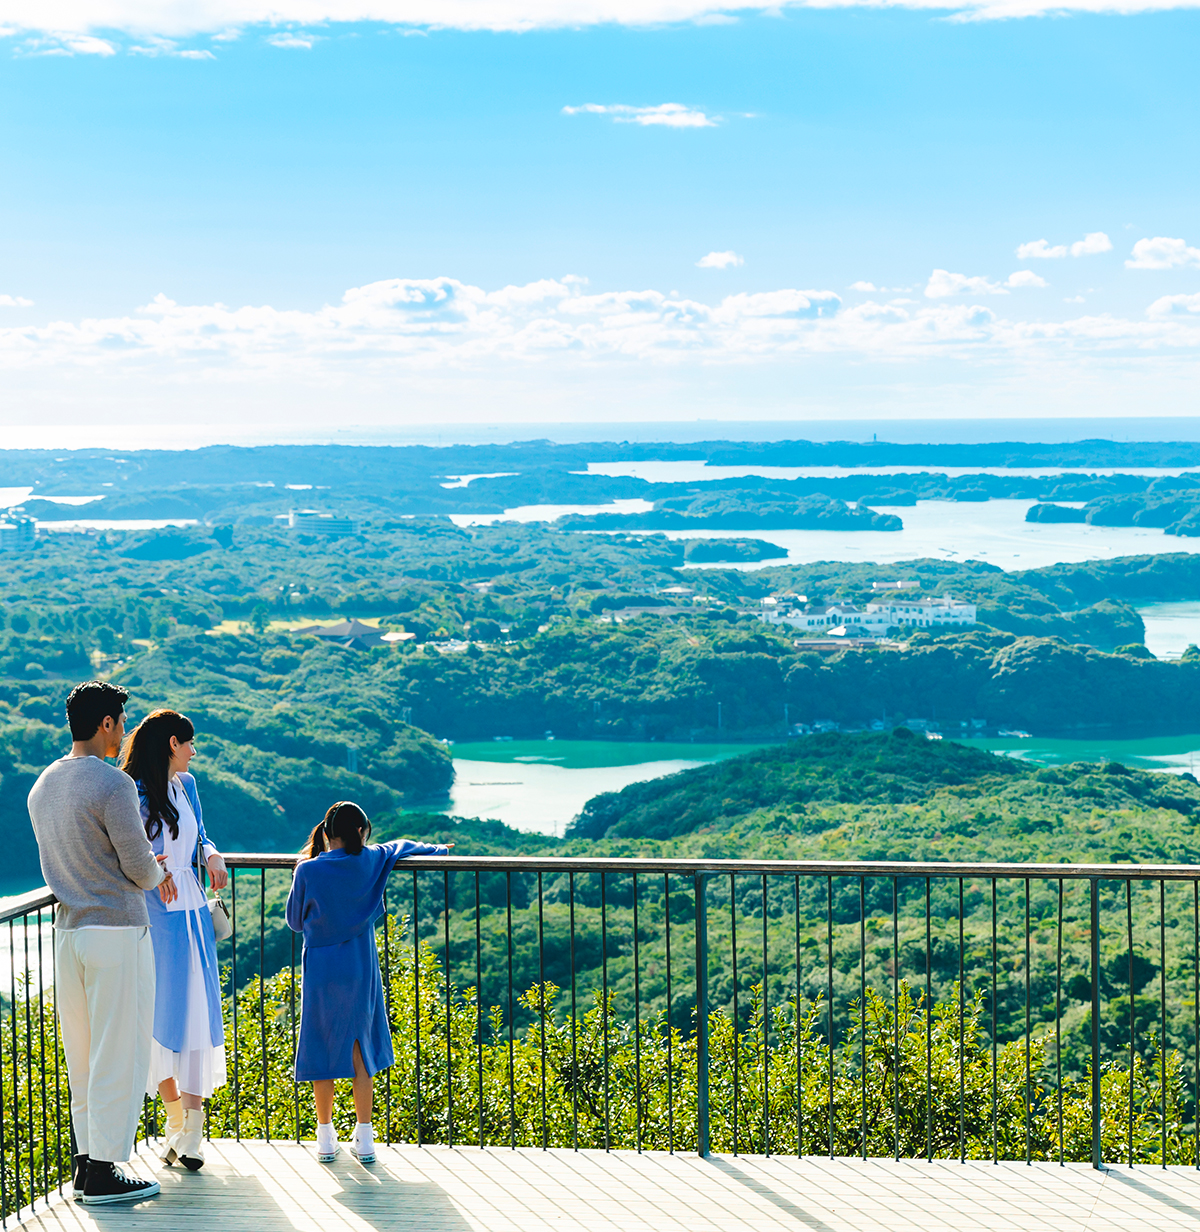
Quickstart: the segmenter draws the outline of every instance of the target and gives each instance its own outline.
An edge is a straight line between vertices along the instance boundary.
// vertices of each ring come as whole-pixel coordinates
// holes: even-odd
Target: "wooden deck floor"
[[[344,1152],[332,1166],[316,1164],[310,1148],[286,1144],[212,1142],[208,1165],[195,1175],[141,1158],[135,1170],[159,1177],[163,1194],[136,1206],[88,1208],[59,1197],[25,1217],[22,1227],[43,1232],[112,1232],[139,1227],[156,1232],[409,1232],[523,1232],[619,1229],[623,1232],[776,1232],[781,1228],[815,1229],[819,1232],[985,1232],[1152,1232],[1200,1225],[1200,1172],[1184,1168],[1118,1168],[1099,1173],[1080,1167],[835,1160],[714,1156],[707,1160],[681,1155],[428,1147],[381,1148],[377,1164],[364,1168]]]

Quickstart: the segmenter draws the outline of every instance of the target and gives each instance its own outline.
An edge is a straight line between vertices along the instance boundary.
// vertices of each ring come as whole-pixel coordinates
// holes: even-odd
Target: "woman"
[[[155,1008],[148,1095],[160,1094],[167,1113],[167,1135],[161,1157],[168,1165],[178,1159],[193,1172],[203,1165],[204,1100],[226,1081],[222,1002],[212,919],[196,869],[196,851],[200,844],[214,888],[222,889],[228,880],[225,862],[205,834],[195,778],[186,770],[195,752],[193,725],[185,716],[164,708],[148,715],[130,735],[123,753],[122,767],[137,783],[146,832],[156,855],[166,855],[165,867],[173,873],[179,895],[171,903],[157,891],[146,892],[156,972]]]

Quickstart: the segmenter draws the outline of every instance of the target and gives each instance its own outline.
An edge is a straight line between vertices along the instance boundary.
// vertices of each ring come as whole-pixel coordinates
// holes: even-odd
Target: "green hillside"
[[[1117,763],[1040,768],[946,740],[932,742],[899,727],[890,733],[822,734],[594,797],[572,825],[567,839],[667,841],[679,850],[737,844],[794,858],[1121,862],[1188,861],[1195,846],[1195,818],[1200,818],[1200,787],[1192,777],[1133,770]]]

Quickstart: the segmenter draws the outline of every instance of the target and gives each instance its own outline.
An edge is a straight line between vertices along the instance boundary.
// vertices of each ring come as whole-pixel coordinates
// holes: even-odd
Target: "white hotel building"
[[[955,600],[950,595],[908,600],[888,599],[871,602],[860,608],[852,604],[813,605],[802,610],[781,611],[778,601],[765,600],[760,618],[768,623],[791,626],[809,632],[837,635],[885,636],[890,628],[913,629],[936,629],[970,627],[976,623],[976,605]]]

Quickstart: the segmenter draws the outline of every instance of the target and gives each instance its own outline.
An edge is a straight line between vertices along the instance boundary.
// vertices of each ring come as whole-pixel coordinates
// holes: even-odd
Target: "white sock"
[[[361,1143],[371,1144],[373,1141],[373,1127],[372,1123],[365,1123],[357,1122],[355,1129],[355,1140]]]
[[[330,1149],[336,1144],[337,1140],[336,1133],[332,1123],[318,1123],[317,1130],[317,1142],[318,1148],[325,1149]]]

